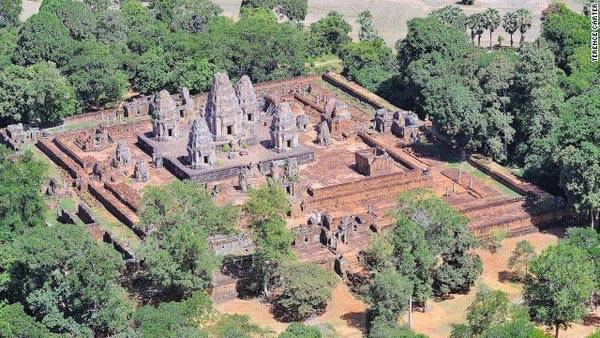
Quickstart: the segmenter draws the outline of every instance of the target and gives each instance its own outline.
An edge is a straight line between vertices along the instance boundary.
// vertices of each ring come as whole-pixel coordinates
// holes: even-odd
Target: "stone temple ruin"
[[[166,90],[161,90],[154,98],[150,105],[150,112],[152,116],[153,132],[153,137],[158,141],[166,141],[166,140],[178,138],[180,134],[179,129],[180,115],[174,100]]]
[[[207,166],[215,165],[216,161],[216,146],[208,127],[204,119],[195,119],[191,128],[187,147],[188,155],[188,160],[192,168],[197,169]]]
[[[507,174],[499,172],[482,158],[470,157],[469,163],[500,183],[485,183],[468,173],[454,168],[421,152],[420,140],[432,137],[427,122],[420,120],[414,113],[401,110],[378,96],[334,73],[253,85],[246,75],[234,84],[226,74],[216,74],[209,93],[190,95],[186,88],[174,95],[164,90],[151,96],[134,98],[119,108],[86,115],[78,119],[103,119],[97,127],[38,137],[37,146],[67,173],[76,189],[87,192],[142,241],[147,234],[137,226],[139,220],[137,213],[142,189],[149,184],[164,184],[174,179],[191,180],[210,190],[218,203],[242,204],[248,190],[272,178],[288,193],[291,209],[287,223],[294,236],[292,245],[299,260],[314,262],[346,276],[362,272],[361,253],[368,244],[371,235],[389,228],[394,222],[389,212],[395,205],[399,192],[420,188],[430,188],[469,219],[471,232],[480,237],[488,236],[492,229],[507,229],[513,236],[537,230],[539,226],[558,220],[565,212],[561,201],[535,187]],[[242,223],[240,236],[217,235],[209,240],[214,250],[245,262],[255,248]],[[236,280],[224,269],[215,276],[213,291],[216,301],[234,297]],[[0,140],[20,143],[28,128],[12,127],[0,132]],[[113,234],[110,242],[134,256],[124,240]],[[497,187],[502,184],[516,192],[512,195]]]

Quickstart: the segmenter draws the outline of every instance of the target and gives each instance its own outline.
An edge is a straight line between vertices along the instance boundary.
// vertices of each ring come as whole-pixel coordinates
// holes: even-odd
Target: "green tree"
[[[278,5],[274,8],[276,8],[277,13],[288,18],[288,20],[297,22],[304,21],[306,16],[308,13],[308,0],[279,0]]]
[[[17,48],[18,38],[18,34],[16,29],[8,27],[6,28],[0,28],[0,70],[3,69],[12,64],[12,59],[13,55]]]
[[[431,289],[439,295],[468,290],[482,271],[481,262],[478,256],[474,256],[468,252],[476,245],[476,240],[467,228],[468,221],[441,199],[435,196],[429,190],[418,190],[413,192],[401,194],[399,200],[399,209],[396,215],[396,222],[394,238],[395,255],[397,267],[400,272],[412,278],[415,283],[415,299],[420,302],[425,302]],[[435,261],[441,257],[441,263],[434,268]]]
[[[468,16],[466,20],[467,26],[470,30],[471,34],[471,40],[473,41],[476,35],[478,39],[477,44],[479,48],[481,45],[481,37],[484,32],[486,28],[486,19],[483,15],[483,13],[478,13]]]
[[[332,289],[337,282],[334,276],[328,271],[324,270],[313,263],[297,262],[287,262],[289,263],[279,264],[275,272],[276,288],[277,297],[275,301],[276,311],[280,312],[284,318],[295,320],[303,320],[312,315],[322,313],[325,309],[331,297]]]
[[[463,11],[459,7],[455,6],[446,6],[439,9],[432,11],[430,15],[449,25],[451,25],[457,28],[462,30],[466,29],[466,16]]]
[[[515,268],[519,275],[523,268],[525,271],[525,279],[528,275],[528,268],[530,263],[536,256],[535,250],[531,243],[526,240],[518,241],[516,247],[508,261],[508,267],[511,269]]]
[[[506,33],[510,34],[510,46],[513,47],[513,36],[516,31],[517,31],[519,27],[517,13],[515,12],[507,12],[502,18],[502,26]]]
[[[490,32],[490,49],[492,48],[493,40],[492,36],[494,31],[499,27],[501,22],[501,18],[500,14],[498,10],[494,8],[487,8],[482,14],[482,16],[485,22],[485,28],[489,30]]]
[[[301,323],[297,322],[293,322],[289,324],[285,331],[279,335],[279,338],[321,338],[322,336],[321,332],[317,327],[305,325]]]
[[[176,5],[173,10],[172,19],[170,23],[171,30],[186,30],[192,33],[196,33],[206,31],[208,24],[208,22],[221,13],[222,9],[209,0],[180,0],[175,1]]]
[[[378,93],[384,90],[384,83],[398,73],[392,50],[386,46],[384,40],[375,40],[375,41],[352,43],[345,45],[342,50],[341,57],[344,68],[344,75],[351,80],[356,82],[373,92]]]
[[[371,41],[382,40],[378,33],[374,25],[373,21],[373,17],[369,10],[362,12],[358,14],[357,21],[360,27],[358,34],[359,40],[368,42]]]
[[[351,31],[351,25],[344,19],[343,15],[337,12],[330,12],[327,16],[310,25],[309,30],[308,44],[310,54],[315,57],[330,54],[339,54],[343,45],[350,42],[349,32]]]
[[[155,307],[151,305],[146,305],[137,309],[133,315],[132,322],[133,330],[145,338],[155,338],[202,337],[209,337],[205,331],[200,329],[198,324],[208,319],[213,310],[209,296],[203,292],[195,292],[188,298],[180,302],[164,302]]]
[[[479,149],[483,146],[483,142],[487,141],[485,133],[487,120],[482,112],[482,107],[476,92],[464,84],[462,84],[459,76],[454,75],[432,80],[428,82],[428,86],[423,93],[425,97],[423,104],[423,110],[428,112],[433,120],[434,128],[444,137],[446,142],[455,149],[462,151],[475,151]]]
[[[289,210],[290,205],[286,195],[280,185],[272,180],[268,180],[267,184],[255,189],[249,191],[247,199],[242,207],[248,219],[252,230],[255,243],[257,247],[254,257],[254,263],[261,279],[262,292],[264,296],[269,296],[269,290],[274,271],[278,265],[288,260],[293,257],[293,253],[291,249],[291,245],[293,238],[291,231],[287,228],[285,220],[283,218]]]
[[[21,303],[8,304],[5,302],[0,302],[0,336],[5,337],[21,337],[44,338],[59,338],[60,336],[49,331],[47,327],[42,324],[37,322],[34,318],[26,314]]]
[[[308,11],[308,5],[307,0],[243,0],[241,4],[241,8],[257,8],[271,10],[275,10],[280,16],[288,17],[288,20],[299,22],[304,20]]]
[[[290,205],[285,192],[274,180],[268,180],[267,183],[259,188],[250,190],[246,201],[243,206],[243,210],[248,214],[250,224],[255,224],[275,219],[281,219],[286,216],[290,209]]]
[[[241,315],[235,314],[233,315],[227,315],[223,316],[213,325],[208,328],[211,337],[228,338],[242,338],[265,337],[269,337],[273,334],[270,330],[263,329],[251,322],[250,318],[246,315]]]
[[[508,145],[512,142],[515,131],[512,126],[513,119],[513,115],[511,111],[512,90],[514,86],[515,67],[514,54],[510,53],[499,53],[493,57],[490,63],[485,66],[480,68],[477,75],[480,82],[480,86],[483,91],[482,101],[483,105],[483,111],[486,116],[487,126],[484,137],[484,153],[491,155],[497,160],[505,161],[508,157]]]
[[[564,70],[568,71],[568,61],[570,56],[573,55],[576,49],[581,46],[585,46],[589,48],[590,41],[589,26],[589,18],[571,10],[565,5],[561,3],[550,4],[544,12],[541,36],[548,42],[550,47],[556,56],[557,65]]]
[[[516,156],[522,156],[538,140],[543,138],[551,133],[557,125],[560,112],[564,104],[564,94],[559,86],[559,70],[554,64],[554,56],[547,46],[526,43],[521,48],[515,70],[515,92],[514,105],[516,137],[519,143]],[[532,159],[532,163],[535,167],[544,162]],[[548,171],[540,170],[536,173],[532,170],[535,175]]]
[[[413,283],[410,279],[403,275],[395,269],[388,268],[376,273],[374,278],[369,286],[368,295],[370,299],[371,309],[374,317],[390,322],[396,322],[399,316],[409,310],[409,302],[413,295]]]
[[[14,60],[18,63],[24,65],[32,64],[42,61],[58,61],[65,50],[68,50],[72,40],[69,35],[69,30],[55,14],[47,11],[41,11],[28,19],[19,30],[18,48],[15,54]]]
[[[13,159],[12,154],[6,147],[0,146],[0,245],[10,242],[13,238],[24,233],[30,228],[42,225],[47,208],[41,190],[42,186],[46,179],[46,167],[44,163],[34,159],[32,152],[27,152]]]
[[[279,23],[272,12],[260,9],[256,10],[247,10],[242,12],[242,18],[236,23],[235,28],[236,33],[233,39],[229,37],[225,38],[230,42],[233,51],[232,60],[233,67],[227,71],[233,78],[239,78],[244,75],[250,76],[252,80],[258,82],[276,80],[301,75],[304,71],[306,52],[306,39],[302,30],[291,23]]]
[[[413,19],[408,22],[408,30],[406,38],[396,43],[400,75],[401,76],[399,101],[405,106],[423,116],[428,113],[423,105],[427,95],[426,90],[432,86],[431,81],[444,75],[458,73],[463,66],[462,60],[470,49],[470,44],[463,30],[444,23],[435,17],[430,17]]]
[[[63,224],[58,227],[37,226],[15,240],[1,252],[0,269],[3,275],[0,291],[9,302],[20,302],[24,308],[55,333],[66,333],[76,336],[90,336],[94,333],[105,335],[113,334],[125,329],[131,308],[125,297],[125,292],[118,284],[118,272],[123,266],[122,257],[109,245],[95,243],[84,228],[78,225]]]
[[[145,240],[142,251],[142,258],[152,280],[165,291],[176,296],[184,296],[194,291],[202,290],[208,286],[212,279],[212,273],[220,264],[220,260],[209,245],[206,239],[207,235],[205,230],[189,222],[163,227],[149,235]]]
[[[44,0],[39,10],[55,14],[69,31],[70,36],[75,39],[80,40],[93,37],[96,29],[96,18],[86,5],[80,1],[70,0]]]
[[[0,27],[15,26],[19,20],[19,16],[22,11],[22,0],[4,0],[0,5]]]
[[[600,63],[596,62],[592,62],[589,56],[589,49],[588,45],[583,45],[576,48],[572,54],[568,57],[568,68],[566,71],[568,75],[565,85],[565,92],[570,97],[583,94],[587,90],[593,86],[596,80],[600,75]]]
[[[532,318],[544,324],[555,326],[555,337],[558,337],[560,326],[565,328],[572,322],[580,319],[588,312],[585,303],[589,298],[596,287],[593,264],[589,260],[584,250],[573,246],[559,243],[546,249],[535,259],[530,263],[530,273],[525,282],[524,298],[529,307]]]
[[[209,235],[233,233],[238,213],[236,208],[230,205],[219,207],[215,205],[209,192],[190,181],[180,181],[176,180],[162,187],[152,187],[145,190],[142,196],[140,211],[140,226],[142,230],[149,234],[144,242],[143,253],[144,264],[148,269],[155,282],[166,290],[178,295],[186,295],[193,291],[201,290],[207,286],[211,279],[212,273],[218,266],[220,262],[206,240]]]
[[[471,331],[476,337],[492,326],[507,322],[510,318],[512,309],[512,305],[507,294],[499,290],[490,290],[486,288],[481,288],[477,293],[473,302],[467,309],[467,319]]]
[[[398,338],[426,338],[426,336],[421,334],[416,333],[406,326],[401,326],[395,321],[390,321],[380,318],[376,318],[370,323],[370,327],[368,337],[371,338],[387,338],[391,337]]]
[[[209,63],[205,58],[191,58],[184,61],[177,63],[175,70],[176,88],[186,87],[193,93],[205,92],[209,90],[216,70],[213,64]]]
[[[524,45],[525,39],[525,34],[530,27],[531,27],[533,18],[531,12],[527,9],[523,8],[516,11],[518,27],[520,34],[520,46]]]
[[[63,118],[78,112],[79,108],[73,88],[59,72],[53,64],[44,62],[25,67],[14,65],[9,66],[0,73],[0,92],[3,96],[0,100],[0,115],[6,123],[20,122],[41,125],[49,125],[57,123]]]
[[[502,246],[502,242],[510,235],[510,231],[506,229],[493,229],[490,231],[490,235],[484,242],[484,246],[490,253],[495,254]]]
[[[600,86],[596,85],[580,95],[569,99],[561,117],[560,126],[557,130],[558,135],[551,135],[560,141],[558,150],[555,154],[559,171],[559,186],[565,195],[569,204],[577,215],[587,216],[590,225],[594,228],[600,217],[600,197],[598,187],[600,180],[600,168],[598,164],[598,159],[600,155],[600,141],[596,132],[599,128],[598,115],[600,104],[598,97]]]
[[[115,43],[121,44],[127,42],[127,33],[124,19],[121,11],[115,10],[106,10],[97,14],[97,22],[95,34],[96,38],[100,41],[108,44]]]
[[[108,103],[117,102],[123,98],[127,90],[127,74],[121,70],[118,58],[114,55],[119,51],[112,51],[108,45],[92,40],[86,40],[76,45],[70,58],[62,69],[65,74],[75,89],[81,105],[86,107],[90,106],[99,107]]]
[[[158,44],[165,39],[169,32],[167,24],[156,20],[150,13],[149,9],[139,0],[124,0],[120,7],[125,24],[127,35],[127,44],[131,51],[142,54],[153,48],[157,48]]]
[[[171,70],[165,59],[164,50],[158,47],[153,47],[141,55],[135,70],[135,74],[132,80],[132,84],[135,89],[143,93],[151,93],[159,91],[163,89],[171,82],[172,78]]]
[[[117,3],[117,0],[83,0],[83,3],[93,12],[97,13],[107,11],[111,5]]]

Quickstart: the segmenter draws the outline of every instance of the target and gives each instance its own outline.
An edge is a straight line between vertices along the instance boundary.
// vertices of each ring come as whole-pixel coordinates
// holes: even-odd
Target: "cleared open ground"
[[[399,39],[405,36],[407,28],[406,24],[411,18],[424,16],[436,9],[449,5],[455,5],[458,1],[446,0],[364,0],[359,1],[339,0],[309,0],[309,11],[306,21],[307,25],[316,21],[331,11],[337,11],[345,15],[347,20],[354,26],[353,36],[356,36],[356,18],[359,13],[367,9],[373,14],[376,28],[388,43],[392,45]],[[502,13],[522,8],[527,8],[531,10],[535,19],[530,30],[526,35],[527,40],[533,40],[539,35],[540,27],[540,22],[539,18],[542,12],[553,0],[476,0],[476,4],[472,6],[460,6],[467,14],[471,14],[482,11],[488,7],[495,7]],[[241,0],[212,0],[224,9],[224,14],[233,17],[238,17]],[[582,7],[581,0],[564,0],[566,4],[573,9],[580,11]],[[505,37],[505,43],[508,43],[508,34],[501,32]],[[482,42],[489,41],[485,33]]]
[[[331,11],[337,11],[345,15],[346,19],[354,26],[352,34],[356,38],[357,25],[355,21],[358,13],[368,9],[373,14],[376,27],[389,45],[393,45],[397,40],[405,36],[407,28],[406,24],[411,18],[424,16],[436,9],[449,5],[455,5],[458,1],[448,0],[363,0],[359,1],[339,0],[308,0],[309,10],[306,20],[307,24],[317,21]],[[542,12],[554,0],[477,0],[474,6],[465,6],[459,5],[467,14],[471,14],[482,11],[488,7],[495,7],[502,13],[522,8],[529,8],[534,15],[533,25],[526,35],[526,40],[533,40],[539,35],[540,27],[540,22],[539,18]],[[212,0],[223,9],[225,15],[235,18],[239,16],[239,8],[242,0]],[[39,9],[41,0],[24,0],[21,20],[25,20]],[[563,0],[568,6],[575,10],[580,11],[582,7],[582,0]],[[505,38],[504,44],[508,44],[508,36],[500,27],[499,31]],[[489,36],[486,32],[482,38],[482,43],[489,43]],[[498,32],[496,32],[493,38],[495,43]]]

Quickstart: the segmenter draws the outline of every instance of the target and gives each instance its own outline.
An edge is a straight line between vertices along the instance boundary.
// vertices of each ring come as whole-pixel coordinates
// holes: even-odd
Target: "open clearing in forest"
[[[351,35],[356,38],[357,26],[355,21],[358,13],[368,9],[373,14],[375,26],[386,41],[391,46],[399,39],[404,37],[407,29],[406,24],[411,18],[424,16],[436,9],[449,5],[456,5],[458,1],[448,0],[361,0],[357,1],[349,0],[308,0],[309,8],[306,20],[307,24],[317,21],[331,11],[337,11],[345,15],[346,19],[355,27]],[[469,6],[458,5],[468,14],[477,13],[489,7],[497,8],[502,14],[511,11],[521,8],[527,8],[532,11],[534,18],[533,25],[526,35],[527,40],[534,40],[540,33],[540,22],[539,18],[542,12],[553,0],[476,0],[475,5]],[[242,0],[211,0],[222,8],[225,15],[235,18],[239,17],[239,8]],[[22,21],[38,11],[41,0],[23,0]],[[580,12],[582,8],[582,0],[563,0],[569,7]],[[496,42],[499,31],[504,37],[504,44],[509,44],[509,36],[500,27],[492,39]],[[482,37],[482,45],[489,44],[489,35],[486,31]],[[515,41],[518,41],[518,32],[515,36]]]
[[[483,250],[477,250],[483,261],[484,272],[471,292],[465,295],[457,295],[452,299],[441,301],[429,301],[430,311],[425,313],[417,312],[413,313],[413,326],[417,332],[425,334],[431,338],[444,338],[449,336],[452,329],[452,324],[465,323],[467,309],[473,300],[478,286],[484,284],[493,289],[498,289],[507,293],[513,302],[518,303],[522,301],[522,284],[502,281],[500,277],[508,268],[508,260],[518,241],[527,240],[535,247],[537,253],[541,252],[544,248],[557,242],[558,237],[549,233],[534,233],[514,238],[510,238],[504,241],[502,246],[495,255]],[[352,295],[346,286],[340,283],[334,290],[332,300],[324,314],[316,318],[306,321],[307,325],[328,324],[335,329],[339,337],[361,337],[365,329],[365,311],[368,306]],[[252,322],[268,328],[277,332],[282,332],[288,324],[276,321],[270,311],[270,306],[257,299],[244,300],[237,299],[214,306],[221,312],[243,314],[250,316]],[[583,323],[577,323],[567,330],[561,330],[560,335],[564,337],[581,338],[585,337],[594,331],[600,324],[600,310],[586,318]]]
[[[457,1],[449,0],[361,0],[357,1],[347,0],[308,0],[309,8],[306,23],[309,24],[318,20],[331,11],[337,11],[344,14],[346,18],[354,27],[353,36],[356,37],[357,26],[355,21],[358,14],[365,10],[369,10],[373,14],[375,26],[389,45],[393,45],[397,40],[404,37],[407,29],[406,24],[411,18],[424,16],[436,9],[449,5],[456,5]],[[474,6],[466,6],[458,5],[468,14],[477,13],[489,7],[497,8],[502,14],[521,8],[528,8],[534,15],[533,25],[526,35],[527,40],[533,40],[539,35],[540,27],[540,22],[539,18],[542,12],[553,0],[476,0]],[[224,9],[224,14],[233,17],[238,17],[241,0],[212,0]],[[582,5],[582,0],[563,0],[566,4],[574,10],[581,11]],[[487,31],[482,38],[482,46],[489,42],[489,35]],[[505,38],[504,44],[509,44],[509,36],[500,29]],[[498,31],[493,38],[496,43]],[[518,34],[516,34],[516,41],[518,41]]]

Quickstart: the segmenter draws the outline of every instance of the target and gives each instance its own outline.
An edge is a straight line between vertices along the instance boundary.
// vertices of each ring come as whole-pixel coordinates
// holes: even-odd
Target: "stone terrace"
[[[73,185],[83,193],[88,192],[126,226],[130,227],[142,238],[146,235],[138,228],[137,207],[144,186],[165,184],[176,178],[196,180],[213,191],[219,204],[229,202],[240,205],[248,188],[260,186],[269,177],[280,183],[288,192],[293,209],[287,223],[296,236],[293,244],[299,259],[325,265],[343,275],[361,271],[360,251],[365,248],[372,233],[382,231],[394,223],[388,213],[395,205],[398,193],[421,187],[433,189],[470,220],[470,227],[477,236],[485,237],[494,228],[506,228],[514,235],[533,231],[560,218],[565,212],[559,200],[498,170],[480,159],[474,159],[473,165],[521,195],[509,194],[461,169],[449,169],[445,164],[416,155],[411,145],[425,136],[428,126],[425,121],[416,121],[413,114],[397,109],[381,98],[335,74],[328,74],[323,77],[307,77],[252,86],[247,78],[235,85],[222,73],[209,93],[189,97],[185,91],[172,97],[164,91],[152,97],[143,97],[127,103],[127,114],[140,114],[135,122],[123,124],[117,123],[39,138],[38,147],[71,176]],[[253,247],[238,238],[220,237],[214,241],[217,251],[249,254]],[[235,279],[223,271],[215,281],[216,290],[228,290],[227,295],[234,295]],[[194,137],[191,131],[192,121],[200,121]],[[111,111],[116,117],[124,111],[118,108]]]

